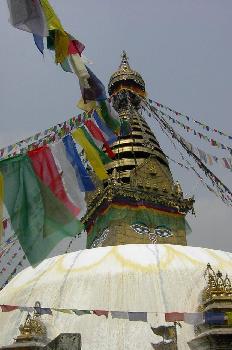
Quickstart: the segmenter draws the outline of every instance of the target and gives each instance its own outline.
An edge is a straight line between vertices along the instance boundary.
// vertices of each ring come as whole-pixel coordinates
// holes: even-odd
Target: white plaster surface
[[[82,333],[82,349],[111,350],[138,349],[151,350],[151,344],[162,340],[154,335],[149,327],[164,324],[164,313],[173,311],[186,312],[196,312],[200,301],[200,294],[206,283],[203,276],[207,263],[210,263],[215,270],[220,270],[232,277],[232,253],[202,248],[198,248],[170,245],[137,245],[112,246],[80,251],[58,256],[44,261],[35,268],[29,267],[17,275],[0,293],[0,304],[5,304],[27,306],[33,306],[36,301],[40,301],[43,307],[66,308],[83,310],[140,311],[148,312],[148,323],[119,320],[92,315],[82,316],[53,312],[53,316],[42,316],[48,330],[48,335],[52,339],[60,333],[71,332]],[[0,345],[8,345],[18,333],[19,324],[24,321],[26,314],[17,310],[9,313],[0,313]],[[188,349],[187,341],[194,337],[193,326],[182,323],[182,328],[178,329],[178,350],[184,350]]]

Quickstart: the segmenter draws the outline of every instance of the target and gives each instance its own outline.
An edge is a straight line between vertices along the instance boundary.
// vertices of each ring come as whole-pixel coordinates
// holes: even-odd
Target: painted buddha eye
[[[141,235],[145,234],[149,234],[150,232],[150,231],[149,227],[144,224],[136,223],[134,224],[132,224],[131,227],[135,232]]]
[[[156,235],[160,237],[165,238],[172,236],[173,236],[173,234],[171,230],[172,229],[167,228],[169,227],[163,226],[158,226],[157,228],[156,226],[155,233]]]
[[[94,241],[91,246],[91,248],[93,248],[100,247],[103,243],[104,241],[107,237],[110,231],[110,229],[109,228],[105,228],[102,232],[100,236],[94,240]]]

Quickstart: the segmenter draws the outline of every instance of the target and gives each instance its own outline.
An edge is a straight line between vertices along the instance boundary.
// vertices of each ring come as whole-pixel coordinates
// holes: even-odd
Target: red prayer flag
[[[108,155],[110,158],[114,158],[116,155],[112,150],[109,145],[109,144],[105,138],[103,134],[96,124],[91,120],[86,120],[85,123],[89,131],[95,139],[102,142]]]
[[[222,158],[225,166],[227,169],[231,169],[230,165],[226,158]]]
[[[68,48],[68,53],[69,55],[78,54],[81,56],[81,54],[83,51],[85,47],[82,43],[77,40],[70,40]]]
[[[166,322],[170,322],[183,321],[184,319],[184,313],[174,312],[170,312],[172,313],[165,313],[165,320]]]
[[[19,309],[19,307],[18,306],[4,305],[0,305],[0,307],[2,310],[2,312],[9,312],[13,311],[17,309]]]
[[[28,156],[29,156],[32,162],[33,168],[37,176],[41,179],[44,184],[50,188],[50,189],[59,200],[73,213],[75,217],[80,213],[80,208],[76,207],[69,199],[63,185],[62,179],[59,173],[54,159],[51,151],[48,146],[44,146],[28,152]]]
[[[94,314],[98,316],[106,316],[104,317],[108,318],[109,311],[99,310],[94,310],[93,313]]]

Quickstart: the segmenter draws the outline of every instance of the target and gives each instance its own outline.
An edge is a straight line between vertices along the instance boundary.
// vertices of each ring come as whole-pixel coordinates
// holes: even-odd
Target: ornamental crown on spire
[[[129,64],[128,57],[125,50],[124,50],[122,54],[122,59],[118,70],[111,76],[108,87],[109,94],[112,95],[115,91],[121,85],[125,85],[131,84],[129,85],[135,86],[142,91],[145,92],[145,83],[142,77],[139,73],[134,70],[132,70]]]

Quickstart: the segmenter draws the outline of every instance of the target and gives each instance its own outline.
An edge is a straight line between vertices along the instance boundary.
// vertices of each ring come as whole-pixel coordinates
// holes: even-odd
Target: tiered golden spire
[[[207,280],[207,287],[204,289],[203,294],[203,302],[206,303],[210,302],[216,299],[228,300],[228,299],[232,300],[232,285],[230,280],[227,274],[226,273],[224,279],[222,274],[219,270],[216,274],[215,272],[212,268],[210,264],[208,264],[206,269],[204,275]]]
[[[114,245],[134,243],[161,243],[186,244],[185,215],[193,206],[194,198],[184,198],[182,190],[179,184],[174,182],[172,176],[167,159],[151,129],[142,115],[141,102],[145,96],[145,82],[139,73],[131,69],[125,50],[122,55],[122,59],[118,70],[111,76],[109,84],[109,93],[113,107],[117,111],[122,122],[130,126],[130,130],[121,134],[111,147],[116,155],[114,159],[105,166],[109,176],[109,180],[101,183],[96,180],[97,190],[87,195],[88,211],[84,219],[88,235],[88,247],[94,247],[105,245]]]

